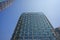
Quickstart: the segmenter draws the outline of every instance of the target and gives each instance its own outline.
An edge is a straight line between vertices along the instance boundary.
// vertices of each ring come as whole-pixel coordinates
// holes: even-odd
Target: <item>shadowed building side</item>
[[[11,40],[56,40],[56,35],[53,27],[50,23],[45,15],[41,12],[26,12],[28,13],[23,13],[20,17],[18,21],[17,25],[12,36]]]
[[[60,27],[56,28],[55,27],[55,31],[57,36],[56,35],[57,39],[58,40],[60,40]]]
[[[8,0],[0,2],[0,11],[1,11],[10,5],[14,0]]]

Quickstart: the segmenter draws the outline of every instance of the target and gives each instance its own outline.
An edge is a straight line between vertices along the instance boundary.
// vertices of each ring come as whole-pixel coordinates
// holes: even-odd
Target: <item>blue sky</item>
[[[21,13],[26,12],[42,12],[46,15],[50,22],[53,26],[55,28],[59,26],[60,26],[60,0],[15,0],[10,6],[0,12],[0,40],[10,40],[11,37],[13,33],[14,29],[16,26],[18,20],[21,14]]]

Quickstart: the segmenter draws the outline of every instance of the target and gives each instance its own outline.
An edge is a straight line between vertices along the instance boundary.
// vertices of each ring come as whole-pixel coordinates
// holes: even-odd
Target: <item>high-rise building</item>
[[[60,27],[59,27],[55,28],[55,29],[57,40],[60,40]]]
[[[5,8],[9,6],[14,0],[3,0],[5,1],[1,1],[0,4],[0,11],[1,11]]]
[[[11,40],[56,40],[56,39],[55,35],[56,37],[54,30],[54,29],[45,15],[41,12],[40,13],[38,12],[26,12],[28,13],[23,13],[20,17],[18,21],[17,25],[15,29],[12,37]]]

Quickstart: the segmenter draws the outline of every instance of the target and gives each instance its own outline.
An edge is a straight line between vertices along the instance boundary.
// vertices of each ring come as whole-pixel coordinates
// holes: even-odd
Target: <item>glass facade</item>
[[[56,38],[53,31],[52,30],[53,28],[46,17],[43,13],[23,13],[20,17],[19,19],[15,30],[11,40],[56,40]]]

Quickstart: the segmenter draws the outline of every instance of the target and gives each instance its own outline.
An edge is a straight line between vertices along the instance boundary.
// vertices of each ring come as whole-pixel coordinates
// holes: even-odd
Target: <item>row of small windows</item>
[[[20,33],[20,37],[23,36],[36,36],[45,37],[49,37],[54,35],[50,34],[44,33],[45,34],[38,33],[40,34],[36,33],[31,34],[25,33]]]
[[[20,37],[21,40],[25,39],[23,40],[27,39],[25,40],[31,40],[29,39],[34,40],[39,40],[37,39],[42,40],[57,40],[55,38],[47,37]]]
[[[23,30],[27,30],[25,31],[30,30],[35,30],[40,31],[41,30],[46,31],[50,31],[51,29],[50,28],[46,28],[38,26],[34,27],[36,26],[21,26],[22,31]]]

